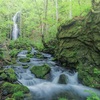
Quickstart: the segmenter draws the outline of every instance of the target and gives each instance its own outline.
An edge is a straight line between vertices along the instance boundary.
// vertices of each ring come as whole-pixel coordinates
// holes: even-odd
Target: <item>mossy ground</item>
[[[29,89],[26,87],[22,85],[18,84],[14,84],[7,82],[5,82],[0,86],[1,92],[2,95],[4,91],[6,91],[7,95],[6,93],[5,100],[23,100],[24,98],[24,94],[29,93]],[[1,96],[1,98],[5,98],[2,96]]]

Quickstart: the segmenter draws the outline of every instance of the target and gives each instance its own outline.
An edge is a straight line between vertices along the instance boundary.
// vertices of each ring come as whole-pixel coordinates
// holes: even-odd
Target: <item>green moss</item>
[[[29,68],[29,66],[23,66],[24,70],[25,69]]]
[[[33,74],[35,74],[36,77],[41,78],[46,78],[46,76],[50,71],[50,67],[47,65],[44,65],[40,66],[34,66],[30,69]]]
[[[6,69],[5,72],[7,76],[7,80],[10,82],[13,82],[17,80],[17,78],[15,72],[12,68],[8,68],[10,69]]]
[[[11,50],[10,53],[11,58],[12,57],[16,57],[17,55],[20,51],[21,50],[15,48]]]
[[[68,100],[65,98],[59,98],[59,100]]]
[[[1,79],[7,79],[7,75],[4,73],[3,72],[0,76],[3,78]]]
[[[32,58],[34,55],[35,54],[27,54],[27,57]]]
[[[20,58],[19,61],[24,63],[29,62],[30,62],[30,58]]]
[[[97,67],[92,67],[94,66],[90,67],[89,65],[85,66],[87,65],[78,64],[80,65],[77,67],[79,74],[79,79],[82,80],[83,84],[88,86],[96,88],[100,88],[100,83],[99,85],[100,80],[99,76],[100,78],[100,69]]]
[[[38,53],[37,52],[36,57],[40,59],[41,58],[43,58],[43,54],[42,56],[41,53]]]
[[[16,59],[14,58],[11,59],[11,64],[16,64]]]
[[[11,96],[16,100],[23,100],[24,95],[22,91],[19,91],[15,93]]]
[[[24,49],[31,50],[31,46],[33,46],[32,41],[31,43],[30,39],[24,38],[20,38],[22,37],[19,38],[15,41],[10,41],[9,48],[12,49],[14,48],[22,50]]]
[[[30,90],[26,87],[22,85],[18,84],[12,84],[8,82],[5,82],[2,86],[2,90],[6,90],[9,94],[17,93],[15,92],[22,91],[24,93],[28,93],[29,91]]]
[[[2,74],[4,71],[5,70],[0,70],[0,74]]]
[[[5,100],[16,100],[13,98],[8,98]]]

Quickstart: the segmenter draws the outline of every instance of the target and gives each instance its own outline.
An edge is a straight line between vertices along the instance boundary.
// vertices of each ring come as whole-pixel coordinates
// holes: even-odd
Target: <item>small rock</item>
[[[61,74],[59,77],[58,83],[61,84],[67,84],[68,83],[67,78],[68,77],[64,74]]]
[[[3,90],[2,93],[3,96],[7,96],[8,94],[7,90]]]
[[[0,81],[2,81],[3,80],[1,76],[0,77]]]

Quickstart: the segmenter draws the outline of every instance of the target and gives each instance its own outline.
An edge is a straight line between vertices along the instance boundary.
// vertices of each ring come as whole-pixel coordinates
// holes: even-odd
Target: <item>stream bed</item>
[[[76,72],[72,72],[68,70],[63,68],[57,64],[54,60],[53,62],[53,57],[49,54],[44,53],[34,49],[33,47],[31,53],[35,55],[31,58],[30,57],[30,62],[26,63],[23,63],[18,60],[21,58],[26,58],[27,52],[29,51],[25,50],[21,51],[18,55],[17,62],[18,63],[14,65],[10,65],[14,68],[15,71],[19,82],[25,86],[28,87],[32,95],[32,98],[30,99],[24,99],[27,100],[59,100],[59,97],[67,97],[68,100],[86,100],[87,96],[91,95],[90,94],[89,91],[93,91],[95,93],[100,96],[100,91],[96,89],[90,88],[86,86],[83,86],[80,82],[79,84],[78,77],[78,73]],[[51,69],[50,74],[49,72],[48,77],[47,79],[42,79],[38,78],[37,79],[35,75],[31,73],[30,68],[34,66],[40,66],[45,64],[47,64]],[[64,84],[60,82],[59,84],[60,76],[63,75],[64,75],[66,83],[67,84]],[[38,54],[36,53],[40,53],[43,57],[44,58],[39,58],[36,56],[34,56]],[[23,66],[27,66],[26,65],[30,67],[26,69],[24,69]]]

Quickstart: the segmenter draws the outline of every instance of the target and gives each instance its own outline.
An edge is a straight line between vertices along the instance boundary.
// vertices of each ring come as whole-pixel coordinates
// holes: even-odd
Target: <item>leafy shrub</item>
[[[12,57],[16,57],[17,55],[17,54],[21,51],[15,48],[11,50],[10,53],[11,58]]]
[[[16,100],[23,100],[24,95],[22,91],[19,91],[15,93],[11,96]]]
[[[27,38],[20,38],[15,41],[11,41],[9,45],[10,50],[11,49],[15,48],[18,49],[22,49],[20,50],[25,49],[31,50],[31,46],[33,46],[32,42]]]
[[[100,97],[99,99],[98,95],[91,91],[87,91],[92,95],[90,96],[85,100],[100,100]]]

